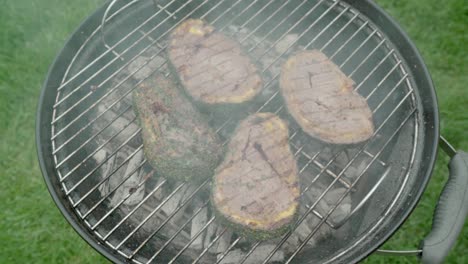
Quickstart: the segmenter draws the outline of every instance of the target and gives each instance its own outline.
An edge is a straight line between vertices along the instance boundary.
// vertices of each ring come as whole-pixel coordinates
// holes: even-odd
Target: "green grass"
[[[2,2],[0,10],[0,140],[0,202],[0,263],[106,263],[105,259],[84,242],[73,230],[55,207],[42,179],[36,156],[34,132],[36,106],[42,83],[50,63],[72,30],[93,10],[98,6],[98,0],[76,1],[50,0],[45,1],[13,0]]]
[[[38,166],[35,149],[34,134],[35,110],[42,83],[49,65],[69,34],[89,14],[100,4],[102,0],[65,1],[61,0],[3,0],[0,10],[0,200],[0,263],[107,263],[107,261],[86,244],[70,227],[53,203],[47,191]],[[409,0],[405,1],[377,0],[406,30],[419,48],[432,74],[439,97],[443,134],[458,148],[468,150],[468,109],[468,6],[464,0]],[[403,226],[383,247],[390,249],[406,249],[416,248],[421,240],[430,230],[432,215],[438,196],[447,177],[447,158],[441,154],[432,180],[418,207]],[[468,228],[466,224],[459,240],[448,259],[447,263],[468,263]],[[417,263],[416,258],[395,258],[371,256],[366,263]]]

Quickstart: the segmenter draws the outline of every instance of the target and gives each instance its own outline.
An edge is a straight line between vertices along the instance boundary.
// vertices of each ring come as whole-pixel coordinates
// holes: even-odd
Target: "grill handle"
[[[464,225],[468,212],[468,153],[461,151],[456,152],[445,139],[441,137],[441,143],[442,147],[452,158],[449,164],[449,178],[442,192],[435,210],[432,229],[428,236],[421,243],[422,254],[421,259],[423,264],[435,264],[442,263],[445,258],[454,244]]]

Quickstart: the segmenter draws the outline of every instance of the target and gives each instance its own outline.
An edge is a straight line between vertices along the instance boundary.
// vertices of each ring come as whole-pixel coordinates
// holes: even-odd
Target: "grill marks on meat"
[[[298,174],[296,162],[288,144],[288,125],[277,116],[271,113],[259,113],[248,117],[240,123],[228,145],[228,151],[223,162],[216,170],[212,198],[212,202],[219,215],[245,234],[254,235],[256,239],[269,238],[282,233],[293,219],[298,208],[300,191]]]
[[[149,78],[138,87],[133,93],[133,102],[142,130],[142,134],[145,156],[154,169],[164,177],[179,180],[201,180],[212,175],[222,155],[221,141],[201,115],[190,102],[177,88],[173,80],[158,75],[154,78]]]
[[[306,133],[328,143],[339,144],[350,144],[362,142],[369,139],[374,134],[374,126],[372,118],[372,113],[365,99],[353,90],[354,82],[349,78],[332,62],[321,51],[314,50],[299,52],[289,58],[282,67],[280,81],[281,92],[291,115]]]
[[[195,100],[207,104],[233,104],[242,103],[248,101],[258,94],[262,88],[263,84],[255,66],[247,56],[242,52],[239,44],[220,33],[214,31],[213,27],[198,19],[188,19],[180,25],[171,33],[168,51],[170,61],[177,73],[183,86],[191,97]]]

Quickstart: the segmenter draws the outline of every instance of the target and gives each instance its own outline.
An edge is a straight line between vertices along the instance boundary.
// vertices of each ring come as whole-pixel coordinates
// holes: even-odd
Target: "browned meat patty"
[[[298,174],[296,162],[288,144],[288,125],[277,116],[271,113],[259,113],[250,116],[241,122],[229,144],[227,154],[221,165],[216,169],[212,197],[212,203],[219,216],[246,235],[251,235],[258,239],[265,239],[282,234],[290,225],[298,209],[300,192]]]
[[[207,104],[236,104],[248,101],[258,94],[262,88],[263,84],[255,66],[247,56],[242,52],[239,44],[220,33],[214,31],[213,27],[198,19],[190,19],[185,21],[180,25],[171,33],[169,46],[168,50],[170,62],[178,75],[183,86],[191,97],[195,100]]]
[[[194,107],[182,92],[178,90],[173,80],[158,75],[154,78],[149,78],[138,87],[133,93],[133,102],[142,130],[144,153],[149,162],[159,174],[169,179],[198,181],[212,176],[216,167],[221,159],[223,153],[220,140],[214,130],[210,128],[206,120]]]
[[[354,82],[349,78],[332,62],[321,51],[313,50],[299,52],[289,58],[282,67],[280,82],[281,90],[289,112],[305,132],[325,142],[337,144],[349,144],[358,143],[369,139],[374,134],[374,126],[371,111],[365,99],[353,90]]]

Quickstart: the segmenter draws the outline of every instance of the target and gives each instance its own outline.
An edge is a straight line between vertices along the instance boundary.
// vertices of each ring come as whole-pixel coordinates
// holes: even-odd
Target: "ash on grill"
[[[194,240],[185,251],[184,256],[194,259],[198,257],[201,251],[209,247],[201,262],[211,263],[224,256],[222,263],[236,263],[246,257],[247,252],[242,249],[254,242],[241,239],[236,246],[226,253],[232,242],[239,238],[232,231],[214,221],[195,239],[195,235],[200,232],[214,215],[207,205],[209,185],[205,185],[198,193],[191,198],[198,186],[193,186],[189,183],[184,184],[159,210],[154,211],[171,193],[177,186],[165,184],[165,180],[157,175],[145,162],[140,134],[131,140],[113,155],[111,154],[139,129],[132,107],[131,92],[107,111],[111,104],[124,95],[136,84],[146,78],[152,78],[152,73],[159,71],[166,75],[170,74],[164,53],[159,47],[152,47],[144,55],[137,58],[123,71],[114,78],[112,86],[123,81],[122,88],[110,94],[97,108],[96,115],[106,112],[103,116],[106,120],[93,123],[93,130],[97,132],[102,130],[106,124],[111,123],[110,127],[106,129],[96,138],[97,144],[102,145],[113,135],[124,128],[121,135],[107,143],[93,158],[99,164],[109,158],[100,169],[99,173],[103,180],[117,169],[99,188],[100,194],[104,196],[109,195],[109,209],[119,206],[116,211],[122,218],[132,213],[126,220],[129,226],[138,226],[151,212],[155,213],[142,226],[136,235],[140,236],[140,243],[163,224],[164,225],[150,242],[161,247],[161,242],[158,238],[171,238],[188,221],[193,218],[172,241],[170,247],[180,250],[192,239]],[[300,174],[302,187],[312,184],[302,197],[300,215],[304,214],[323,192],[331,181],[329,173],[339,173],[357,150],[337,148],[315,141],[299,131],[290,141],[294,153],[300,145],[305,147],[296,156],[299,168],[308,167]],[[275,59],[286,51],[288,46],[297,40],[298,36],[294,34],[287,35],[270,50],[272,43],[248,34],[249,30],[230,25],[224,33],[229,36],[236,36],[236,39],[245,39],[241,45],[246,49],[256,47],[250,55],[254,58],[261,58],[257,63],[262,69],[272,65],[263,75],[265,84],[270,82],[275,75],[279,73],[281,66],[293,49],[279,60],[273,63]],[[347,189],[343,184],[336,184],[315,207],[315,214],[311,214],[297,227],[281,249],[277,251],[269,261],[273,262],[281,262],[300,245],[305,238],[319,223],[321,219],[316,215],[325,215]],[[331,215],[326,224],[322,225],[316,235],[307,244],[312,247],[321,240],[341,232],[331,232],[330,224],[340,226],[340,222],[351,212],[352,196],[348,195]],[[281,238],[262,242],[247,259],[245,263],[259,263],[273,251]],[[245,113],[230,113],[230,115],[240,117],[257,110],[279,89],[276,81],[274,85],[268,85]],[[321,150],[317,161],[325,165],[338,151],[342,152],[328,169],[332,172],[321,173],[321,168],[314,164],[308,166],[308,160],[304,160],[304,153],[312,156]],[[344,175],[344,182],[352,182],[369,160],[362,160],[357,166],[348,168]],[[228,139],[239,119],[223,127],[219,133],[224,139]],[[262,111],[276,112],[282,104],[282,99],[274,99]],[[225,122],[226,118],[221,118],[215,113],[209,113],[211,117],[211,125],[218,128]],[[299,130],[283,109],[279,114],[291,124],[292,133]],[[98,231],[107,234],[112,227],[105,228],[99,227]],[[116,168],[131,155],[133,155],[121,168]],[[173,214],[171,220],[164,224],[165,220]],[[132,211],[140,202],[142,207]],[[185,204],[176,214],[175,211],[183,204]],[[129,75],[133,75],[128,80],[124,81]],[[267,56],[261,56],[268,50]]]

